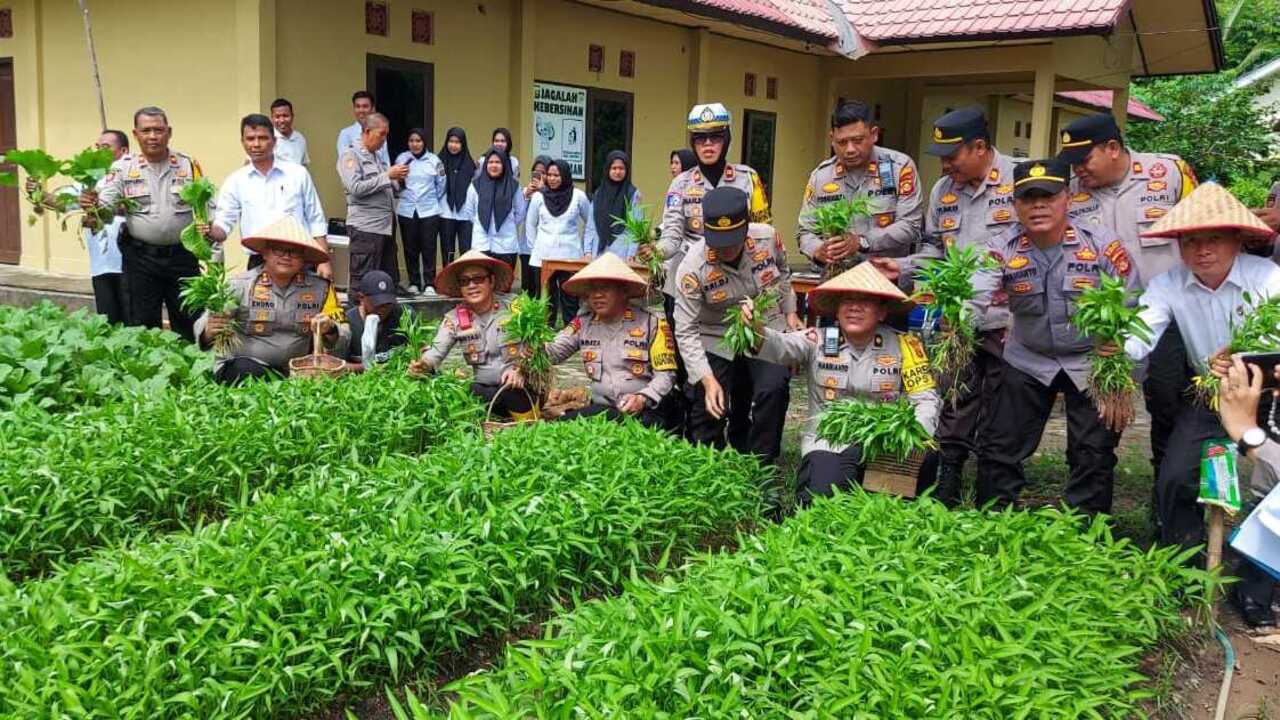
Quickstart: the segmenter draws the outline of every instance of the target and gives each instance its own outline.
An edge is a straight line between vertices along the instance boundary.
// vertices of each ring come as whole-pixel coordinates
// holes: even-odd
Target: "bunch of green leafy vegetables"
[[[202,271],[200,275],[183,279],[180,294],[183,310],[195,314],[207,312],[231,317],[239,304],[239,299],[228,281],[225,264],[214,260],[215,254],[214,247],[197,229],[197,224],[209,224],[209,207],[217,190],[207,178],[202,177],[185,184],[179,192],[180,198],[192,208],[193,221],[181,231],[180,238],[182,245],[200,261]],[[233,318],[211,338],[215,355],[227,356],[241,343],[240,328]]]
[[[48,182],[57,175],[61,167],[61,162],[41,149],[33,149],[25,150],[15,149],[7,152],[0,158],[0,162],[16,165],[26,173],[33,187],[23,189],[25,197],[32,205],[33,214],[28,219],[29,224],[34,224],[37,220],[37,216],[43,214],[46,209],[61,213],[73,206],[75,201],[73,196],[55,192],[48,188]],[[20,184],[18,172],[0,172],[0,185],[18,187]]]
[[[1096,342],[1115,346],[1118,351],[1101,355],[1096,348],[1090,352],[1089,393],[1100,407],[1126,406],[1130,416],[1138,386],[1133,378],[1134,362],[1123,350],[1125,343],[1130,337],[1149,342],[1152,330],[1139,315],[1146,308],[1133,301],[1138,293],[1126,291],[1125,279],[1103,274],[1098,287],[1085,290],[1077,301],[1075,312],[1070,319],[1071,324],[1083,335],[1094,338]]]
[[[1268,353],[1280,350],[1280,296],[1260,298],[1245,290],[1243,298],[1248,307],[1244,308],[1241,322],[1232,321],[1230,340],[1226,351],[1231,354],[1244,353]],[[1201,363],[1206,369],[1194,378],[1196,398],[1206,406],[1216,410],[1221,387],[1221,380],[1207,369],[1212,358],[1204,358]]]
[[[867,195],[859,195],[852,199],[843,197],[833,201],[817,205],[808,213],[807,218],[815,234],[821,238],[828,239],[841,237],[851,230],[855,218],[869,218],[872,214],[870,200]],[[829,279],[855,266],[860,260],[859,253],[853,252],[839,260],[827,263],[824,274],[825,278]]]
[[[725,310],[725,329],[722,341],[723,346],[736,357],[752,352],[763,339],[767,315],[778,307],[777,295],[767,289],[751,299],[752,311],[749,322],[740,305],[735,304]]]
[[[904,397],[891,402],[875,402],[854,398],[832,402],[823,409],[817,428],[817,436],[835,446],[854,445],[860,448],[863,462],[870,462],[882,457],[904,460],[911,453],[936,447],[936,442],[916,417],[915,410],[909,399]]]
[[[531,297],[522,293],[512,301],[504,321],[506,341],[514,344],[521,350],[516,365],[523,376],[530,395],[537,399],[546,397],[550,389],[553,365],[545,346],[555,338],[556,333],[549,321],[551,313],[549,300],[546,296]]]
[[[638,257],[642,257],[648,273],[648,285],[651,291],[660,290],[665,280],[665,265],[657,247],[657,229],[655,223],[647,214],[647,205],[633,206],[628,199],[624,217],[611,216],[614,222],[623,226],[625,234],[632,238],[637,245]]]
[[[958,377],[972,360],[976,347],[976,331],[971,303],[976,295],[972,279],[979,272],[998,268],[992,257],[973,246],[960,247],[954,244],[946,248],[945,258],[924,261],[916,274],[916,300],[927,305],[942,321],[942,328],[929,335],[927,350],[936,376],[945,389],[945,399],[952,402],[965,391]]]

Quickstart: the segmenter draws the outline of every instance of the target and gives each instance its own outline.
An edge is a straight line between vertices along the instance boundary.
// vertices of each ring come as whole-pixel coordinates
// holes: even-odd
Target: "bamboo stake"
[[[1211,571],[1221,565],[1223,551],[1225,530],[1225,510],[1217,505],[1209,505],[1207,551],[1206,570]]]
[[[97,95],[102,132],[107,129],[107,124],[104,94],[92,31],[89,11],[86,0],[77,0],[82,13],[86,37],[91,73]]]

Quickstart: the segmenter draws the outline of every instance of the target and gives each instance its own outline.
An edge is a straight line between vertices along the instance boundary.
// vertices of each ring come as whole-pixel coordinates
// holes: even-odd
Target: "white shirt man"
[[[284,98],[279,98],[272,103],[270,115],[276,141],[274,154],[277,160],[291,162],[306,166],[310,163],[306,140],[302,133],[293,127],[294,114],[292,104]]]

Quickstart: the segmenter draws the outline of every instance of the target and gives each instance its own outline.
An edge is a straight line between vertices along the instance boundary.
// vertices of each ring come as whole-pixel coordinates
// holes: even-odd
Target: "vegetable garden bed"
[[[16,587],[0,580],[0,708],[2,717],[272,718],[315,708],[343,692],[360,691],[413,670],[430,673],[441,654],[463,648],[474,638],[496,635],[575,597],[620,587],[624,581],[665,566],[672,554],[691,552],[704,537],[728,534],[761,516],[763,471],[755,459],[693,446],[632,424],[595,420],[524,426],[500,432],[490,444],[470,433],[417,458],[389,457],[366,469],[314,468],[315,479],[265,499],[224,522],[164,537],[136,548],[105,550],[55,576]]]
[[[544,639],[513,645],[500,668],[456,681],[457,702],[446,711],[451,718],[1082,718],[1141,716],[1144,677],[1139,671],[1140,656],[1165,636],[1188,631],[1182,603],[1204,604],[1207,574],[1181,564],[1187,556],[1169,548],[1141,552],[1126,541],[1113,540],[1101,520],[1084,529],[1081,518],[1049,510],[1030,513],[952,513],[933,501],[910,504],[860,492],[825,501],[756,537],[740,537],[740,551],[694,564],[682,578],[634,582],[616,599],[587,603],[547,625]],[[411,698],[406,716],[431,719],[435,713]]]

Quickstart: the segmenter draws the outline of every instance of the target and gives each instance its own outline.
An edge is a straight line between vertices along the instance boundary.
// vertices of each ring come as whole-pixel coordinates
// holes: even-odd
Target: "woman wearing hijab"
[[[681,148],[672,151],[670,158],[670,172],[673,179],[681,173],[694,167],[697,163],[697,157],[691,149],[687,148]]]
[[[513,267],[519,249],[518,228],[524,220],[528,200],[521,191],[513,174],[507,154],[495,147],[491,147],[482,158],[480,173],[473,181],[468,191],[463,213],[472,223],[472,247]]]
[[[443,150],[439,155],[445,179],[441,208],[440,242],[442,266],[451,263],[454,256],[464,254],[471,248],[472,226],[469,217],[463,214],[466,199],[477,169],[469,150],[465,130],[454,126],[447,131]]]
[[[427,135],[422,128],[410,130],[407,140],[408,149],[397,157],[396,164],[408,166],[409,171],[396,209],[404,245],[404,253],[410,285],[409,292],[415,295],[421,291],[428,295],[434,295],[436,243],[440,228],[440,216],[446,182],[445,170],[440,158],[427,151]]]
[[[540,270],[532,266],[531,262],[532,246],[532,239],[526,228],[522,227],[520,235],[520,285],[522,292],[531,297],[537,297],[540,292],[539,281]],[[534,160],[532,168],[530,181],[525,187],[523,192],[526,198],[531,198],[543,189],[546,170],[552,163],[552,158],[545,155],[538,155]]]
[[[557,158],[547,167],[541,191],[531,195],[526,222],[526,237],[532,248],[530,264],[540,272],[542,260],[573,260],[594,255],[597,241],[594,232],[590,230],[592,213],[590,201],[583,191],[574,187],[571,168],[566,161]],[[549,294],[553,312],[558,310],[564,322],[569,324],[577,314],[579,305],[577,297],[563,292],[560,285],[573,274],[562,270],[553,274],[549,280]]]
[[[513,154],[513,145],[512,136],[510,130],[504,127],[499,127],[494,129],[491,135],[491,147],[504,151],[509,156],[512,173],[512,177],[518,179],[519,175],[520,165],[518,159]]]
[[[623,223],[615,218],[625,218],[629,206],[633,218],[643,217],[643,212],[640,208],[641,195],[631,182],[629,156],[621,150],[608,153],[605,165],[607,175],[592,197],[592,218],[587,233],[598,237],[594,253],[598,255],[606,251],[611,252],[626,260],[634,256],[637,249],[637,240],[628,234]]]

